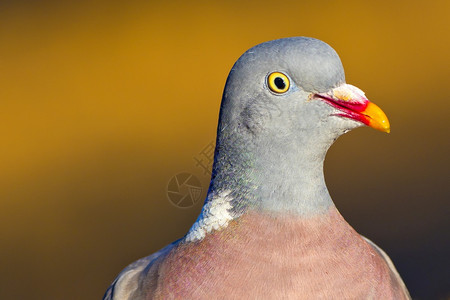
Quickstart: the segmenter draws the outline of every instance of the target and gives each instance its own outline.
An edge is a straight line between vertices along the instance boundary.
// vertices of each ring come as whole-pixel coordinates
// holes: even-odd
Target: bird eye
[[[273,72],[268,76],[267,81],[268,87],[274,92],[280,94],[284,93],[289,89],[290,85],[289,78],[285,75],[283,73],[277,72]]]

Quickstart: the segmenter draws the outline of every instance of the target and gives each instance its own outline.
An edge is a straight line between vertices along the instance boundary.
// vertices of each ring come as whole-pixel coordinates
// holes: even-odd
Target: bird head
[[[256,140],[266,144],[281,143],[299,143],[303,145],[331,145],[336,138],[349,130],[365,125],[384,132],[390,132],[389,122],[383,111],[377,106],[368,100],[363,91],[352,85],[345,83],[344,69],[337,53],[327,44],[317,39],[302,37],[297,37],[271,41],[255,46],[243,54],[234,65],[227,80],[222,103],[219,130],[229,127],[246,138]]]

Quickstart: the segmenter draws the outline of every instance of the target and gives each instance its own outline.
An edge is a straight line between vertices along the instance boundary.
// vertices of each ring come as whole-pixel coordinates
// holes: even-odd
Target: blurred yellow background
[[[195,1],[77,1],[21,1],[0,2],[0,282],[0,299],[100,299],[108,285],[125,265],[160,248],[185,234],[199,213],[202,200],[190,209],[178,209],[167,200],[166,187],[171,177],[183,171],[193,173],[207,189],[209,179],[195,163],[194,157],[214,139],[222,90],[228,73],[234,62],[245,50],[263,41],[290,36],[309,36],[322,39],[337,50],[346,70],[347,82],[362,88],[370,100],[381,106],[391,120],[392,133],[388,135],[364,128],[342,136],[330,150],[325,167],[327,183],[333,198],[344,217],[361,233],[372,239],[389,253],[414,297],[422,300],[450,296],[449,268],[449,189],[448,185],[450,42],[449,1]]]

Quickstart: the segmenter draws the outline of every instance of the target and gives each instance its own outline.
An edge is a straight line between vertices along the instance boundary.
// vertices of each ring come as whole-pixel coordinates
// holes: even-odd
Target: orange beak
[[[388,133],[390,132],[390,124],[386,115],[378,106],[367,99],[363,91],[356,87],[348,84],[344,84],[325,93],[314,94],[315,97],[323,100],[340,111],[336,114],[334,114],[342,117],[351,119],[362,123],[377,130]]]

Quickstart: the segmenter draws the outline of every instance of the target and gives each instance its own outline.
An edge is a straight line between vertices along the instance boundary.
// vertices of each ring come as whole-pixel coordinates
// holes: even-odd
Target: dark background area
[[[343,216],[360,232],[378,244],[390,255],[415,299],[445,299],[450,297],[449,267],[449,127],[450,29],[448,1],[246,1],[169,1],[107,1],[0,1],[0,260],[0,299],[100,299],[109,284],[125,265],[155,251],[185,234],[198,215],[202,200],[190,209],[180,209],[170,203],[166,194],[167,183],[175,175],[183,171],[196,175],[206,191],[209,180],[193,159],[214,139],[221,96],[226,77],[235,60],[248,48],[264,41],[289,36],[311,36],[324,40],[337,50],[343,62],[348,82],[359,87],[387,113],[393,130],[389,135],[365,128],[356,130],[340,138],[330,150],[325,165],[326,178],[331,194]]]

